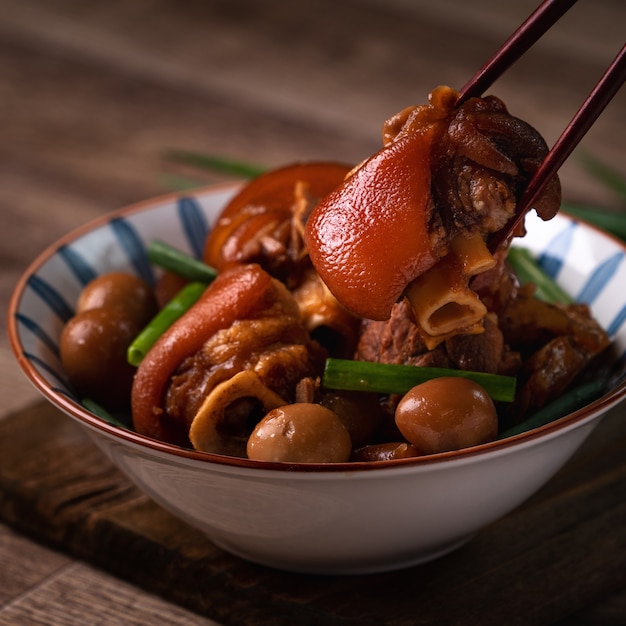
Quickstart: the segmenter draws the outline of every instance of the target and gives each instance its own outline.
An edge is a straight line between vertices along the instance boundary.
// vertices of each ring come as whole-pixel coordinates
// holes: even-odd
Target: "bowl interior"
[[[59,356],[59,338],[64,325],[74,313],[74,305],[82,288],[95,276],[114,270],[130,271],[153,285],[157,274],[147,259],[146,248],[153,239],[162,240],[197,257],[201,256],[206,234],[227,201],[238,190],[238,183],[207,188],[184,196],[169,196],[126,208],[81,227],[41,254],[28,269],[16,287],[9,309],[9,337],[21,367],[39,390],[54,403],[80,418],[85,412],[66,380]],[[625,246],[621,242],[586,224],[561,213],[549,222],[543,222],[533,212],[526,217],[527,235],[514,244],[530,249],[545,271],[579,302],[589,303],[594,315],[609,333],[614,342],[616,358],[615,370],[606,393],[597,403],[608,406],[617,403],[626,393],[626,385],[622,372],[626,355],[626,284]]]

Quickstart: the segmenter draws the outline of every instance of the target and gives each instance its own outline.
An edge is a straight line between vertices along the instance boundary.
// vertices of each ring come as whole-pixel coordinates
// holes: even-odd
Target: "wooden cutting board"
[[[202,535],[154,504],[109,463],[77,424],[47,403],[40,403],[0,421],[0,518],[24,533],[82,559],[198,613],[228,625],[377,625],[402,626],[413,624],[478,626],[553,623],[626,587],[626,420],[617,410],[609,415],[566,467],[544,489],[516,511],[484,530],[463,548],[435,562],[392,573],[363,576],[333,577],[288,574],[248,563],[222,551]]]

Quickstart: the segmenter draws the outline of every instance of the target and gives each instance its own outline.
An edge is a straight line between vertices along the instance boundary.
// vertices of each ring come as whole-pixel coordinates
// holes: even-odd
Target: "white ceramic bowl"
[[[597,424],[602,414],[624,398],[626,385],[620,378],[601,399],[548,425],[509,438],[465,450],[390,463],[287,467],[190,451],[154,440],[108,423],[83,408],[69,390],[58,356],[59,336],[83,285],[96,275],[117,269],[133,272],[150,281],[154,272],[146,261],[145,248],[152,239],[160,239],[199,256],[207,230],[237,186],[225,185],[202,190],[184,197],[171,196],[132,206],[79,228],[45,251],[29,268],[17,286],[9,308],[9,336],[19,363],[41,394],[84,427],[103,452],[143,490],[173,514],[205,532],[216,545],[251,561],[291,571],[330,574],[356,574],[392,570],[432,559],[461,545],[486,525],[505,515],[539,489],[569,458]],[[623,360],[626,347],[626,279],[625,248],[621,243],[590,227],[562,215],[545,224],[532,214],[527,218],[528,234],[523,243],[540,257],[545,268],[574,296],[591,304],[595,315],[611,335]]]

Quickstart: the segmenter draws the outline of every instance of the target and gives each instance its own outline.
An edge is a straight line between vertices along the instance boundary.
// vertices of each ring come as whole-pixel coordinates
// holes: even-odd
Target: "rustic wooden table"
[[[224,173],[191,171],[174,165],[163,156],[170,149],[198,151],[272,167],[297,160],[328,159],[358,162],[379,147],[381,121],[409,104],[420,103],[438,83],[460,87],[534,7],[537,0],[365,0],[231,1],[119,0],[97,3],[74,0],[0,0],[0,214],[0,300],[4,308],[18,277],[35,255],[59,236],[90,219],[132,202],[168,192],[184,181],[212,182],[226,179]],[[204,603],[180,590],[171,594],[157,576],[137,575],[100,557],[75,539],[90,536],[89,512],[71,515],[85,494],[64,494],[45,525],[52,472],[48,477],[32,469],[62,448],[70,468],[81,440],[69,421],[49,410],[16,367],[4,327],[0,331],[0,422],[2,454],[0,461],[0,625],[183,624],[257,624],[290,623],[349,624],[366,623],[338,600],[315,606],[321,588],[274,576],[269,583],[253,568],[231,564],[232,581],[212,583],[206,571]],[[625,475],[626,425],[618,409],[572,463],[530,504],[481,536],[468,552],[422,570],[419,578],[393,577],[327,584],[350,600],[369,590],[376,599],[376,584],[412,592],[404,581],[433,576],[444,583],[468,569],[467,559],[525,536],[529,547],[538,523],[550,537],[551,558],[510,553],[497,575],[508,582],[508,595],[496,586],[475,593],[493,575],[437,593],[442,607],[468,601],[468,610],[442,611],[440,619],[432,601],[424,614],[417,600],[412,620],[390,608],[388,623],[543,624],[626,624]],[[624,0],[589,0],[580,3],[490,91],[503,98],[513,113],[531,122],[552,143],[622,44],[626,14]],[[583,150],[626,172],[626,92],[622,90],[561,172],[565,199],[620,209],[625,207],[582,168],[578,156]],[[155,535],[140,546],[150,562],[158,533],[173,535],[157,545],[167,557],[184,531],[130,489],[122,478],[112,473],[115,489],[137,504],[136,532]],[[288,583],[283,600],[291,612],[280,613],[263,594]],[[190,532],[182,552],[190,562],[199,550]],[[540,567],[548,573],[533,586]],[[91,464],[102,462],[96,451],[91,452]]]

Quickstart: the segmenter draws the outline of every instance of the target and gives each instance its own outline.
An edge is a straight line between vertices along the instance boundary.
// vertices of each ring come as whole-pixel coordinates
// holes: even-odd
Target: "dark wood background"
[[[535,0],[312,0],[284,1],[220,0],[111,0],[101,3],[72,0],[0,0],[0,299],[4,309],[17,278],[34,256],[59,236],[94,217],[127,204],[167,192],[191,181],[201,184],[227,179],[227,175],[175,165],[164,156],[170,150],[193,150],[271,167],[297,160],[322,159],[357,162],[379,148],[382,121],[407,105],[423,102],[436,84],[462,85],[536,5]],[[52,541],[50,527],[37,529],[15,511],[35,512],[38,506],[16,508],[19,497],[35,497],[43,487],[31,474],[20,473],[29,454],[41,452],[18,427],[17,417],[48,433],[46,415],[56,424],[15,365],[4,328],[0,329],[0,394],[5,456],[0,458],[0,514],[8,524],[0,526],[0,624],[210,624],[193,603],[183,608],[164,599],[162,591],[144,579],[142,591],[128,583],[135,578],[109,569],[62,538]],[[552,144],[623,43],[626,5],[622,0],[583,0],[489,91],[503,98],[512,113],[531,122]],[[610,569],[624,560],[612,559],[607,541],[594,560],[593,527],[614,540],[613,546],[623,547],[608,525],[588,527],[579,536],[590,542],[584,573],[590,579],[567,595],[572,580],[554,568],[548,592],[559,598],[558,609],[540,614],[545,623],[558,616],[569,624],[626,624],[626,582]],[[622,89],[561,172],[565,200],[624,210],[623,205],[581,167],[580,154],[587,152],[626,173],[626,93]],[[606,506],[623,514],[617,495],[616,469],[608,463],[604,466],[593,465],[591,476],[602,481]],[[624,441],[624,420],[614,418],[600,441]],[[52,429],[64,444],[78,436],[68,425]],[[567,474],[572,481],[586,479],[587,495],[594,493],[583,470]],[[499,529],[520,529],[529,518],[513,518]],[[256,613],[255,623],[273,623],[270,609]],[[235,593],[222,599],[225,607],[242,599]],[[526,623],[523,612],[501,623]],[[534,574],[519,570],[522,589]],[[569,534],[555,528],[566,551]],[[568,481],[552,483],[552,495]],[[550,516],[549,500],[543,499],[544,515]],[[209,618],[234,614],[208,611]],[[487,533],[484,546],[497,539]]]

